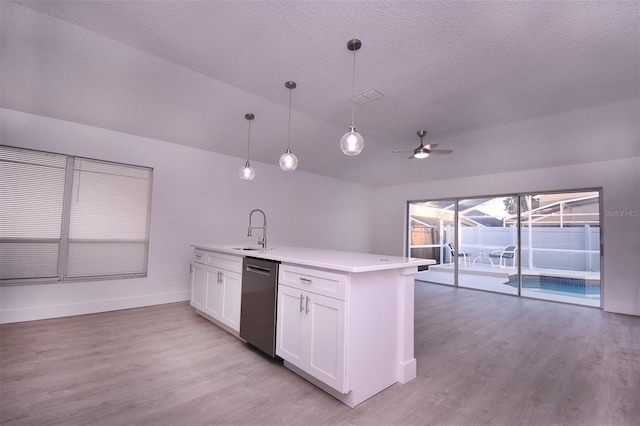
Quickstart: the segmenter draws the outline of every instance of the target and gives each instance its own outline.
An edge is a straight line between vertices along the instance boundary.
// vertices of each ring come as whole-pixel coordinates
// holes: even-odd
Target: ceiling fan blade
[[[429,151],[430,153],[443,154],[450,154],[454,151],[452,150],[433,150],[433,149]]]
[[[425,149],[426,147],[429,151],[430,150],[437,147],[438,146],[440,145],[436,143],[431,143],[425,146]]]

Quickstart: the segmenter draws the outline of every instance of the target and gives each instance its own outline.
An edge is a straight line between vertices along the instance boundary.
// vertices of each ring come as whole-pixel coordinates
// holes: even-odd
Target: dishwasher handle
[[[246,272],[248,272],[260,274],[270,276],[273,270],[269,268],[256,265],[246,264]]]

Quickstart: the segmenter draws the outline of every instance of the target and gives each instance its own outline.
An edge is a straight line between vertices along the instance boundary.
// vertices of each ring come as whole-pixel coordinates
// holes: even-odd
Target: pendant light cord
[[[250,140],[251,124],[251,120],[249,120],[248,137],[248,142],[247,147],[248,145],[247,152],[247,162],[249,162],[250,148]]]
[[[288,90],[290,91],[289,96],[289,114],[288,121],[289,119],[288,126],[288,142],[287,149],[290,150],[290,138],[291,122],[291,118],[292,92],[293,89],[291,88]]]
[[[356,73],[355,69],[356,65],[356,60],[355,58],[356,54],[356,50],[354,47],[353,52],[353,65],[352,70],[353,68],[352,83],[352,116],[351,125],[353,128],[354,124],[354,120],[355,102],[354,96],[355,98],[355,77]]]

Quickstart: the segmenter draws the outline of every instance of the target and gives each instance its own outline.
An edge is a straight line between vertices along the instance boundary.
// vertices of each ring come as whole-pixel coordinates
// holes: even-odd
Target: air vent
[[[352,101],[357,104],[360,105],[364,104],[382,97],[385,96],[381,92],[376,89],[372,88],[360,93],[355,95],[348,100]]]

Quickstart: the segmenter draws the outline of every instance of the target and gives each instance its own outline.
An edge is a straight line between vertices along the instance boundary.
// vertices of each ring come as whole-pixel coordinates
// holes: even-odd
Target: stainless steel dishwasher
[[[276,332],[276,313],[278,270],[279,262],[251,257],[245,257],[243,261],[242,288],[240,332],[240,337],[252,345],[270,356],[275,358]]]

